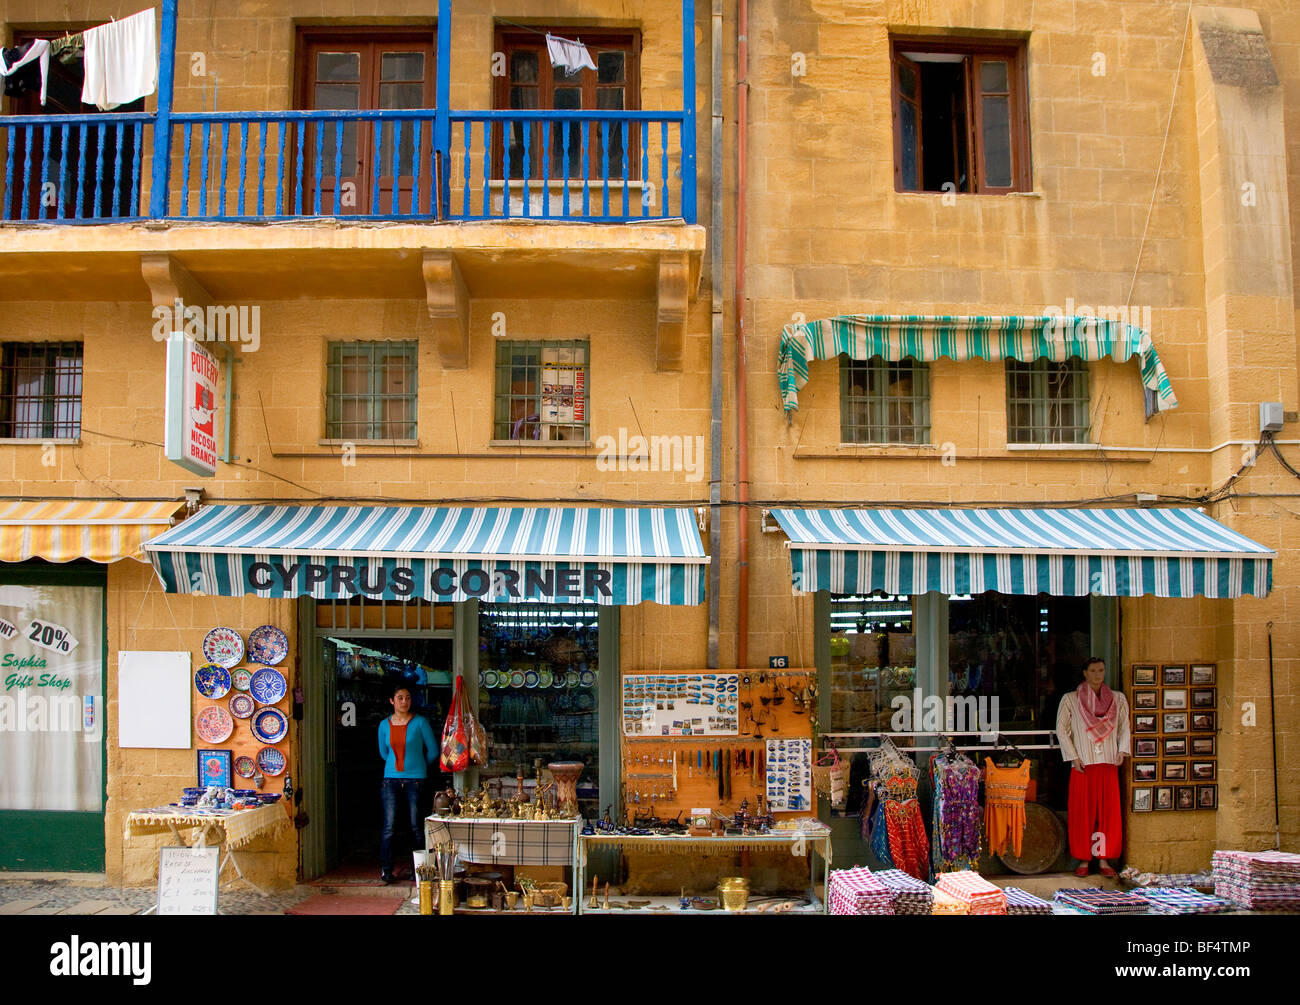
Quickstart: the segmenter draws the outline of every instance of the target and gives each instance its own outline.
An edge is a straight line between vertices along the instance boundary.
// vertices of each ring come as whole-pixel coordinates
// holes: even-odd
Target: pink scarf
[[[1095,693],[1085,680],[1076,690],[1077,700],[1083,722],[1087,732],[1094,743],[1100,743],[1115,729],[1117,722],[1118,705],[1110,689],[1103,682],[1099,693]]]

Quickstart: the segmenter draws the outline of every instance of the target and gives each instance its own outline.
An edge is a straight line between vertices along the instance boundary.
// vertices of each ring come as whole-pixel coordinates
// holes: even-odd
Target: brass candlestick
[[[592,884],[592,888],[588,908],[593,910],[599,908],[599,903],[597,895],[597,887],[598,877],[593,875]]]

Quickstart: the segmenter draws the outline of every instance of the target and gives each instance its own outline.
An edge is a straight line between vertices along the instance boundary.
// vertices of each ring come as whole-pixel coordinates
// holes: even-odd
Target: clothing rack
[[[952,737],[957,751],[983,751],[992,752],[998,749],[997,739],[993,743],[955,744],[956,736],[984,736],[980,731],[932,730],[928,731],[903,731],[836,733],[822,733],[821,738],[824,747],[835,746],[841,755],[859,753],[866,753],[880,749],[880,745],[846,747],[832,741],[838,739],[875,739],[909,737]],[[999,731],[996,737],[1029,736],[1046,736],[1046,742],[1031,744],[1016,744],[1019,751],[1060,750],[1060,744],[1054,729],[1035,730]],[[946,748],[946,742],[934,745],[909,746],[896,748],[903,754],[914,752],[937,752]]]

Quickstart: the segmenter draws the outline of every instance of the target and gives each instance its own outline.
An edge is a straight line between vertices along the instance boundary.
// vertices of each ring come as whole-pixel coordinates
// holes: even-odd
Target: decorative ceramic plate
[[[516,670],[511,672],[510,677],[510,686],[516,688],[524,686],[525,678],[524,672]]]
[[[264,666],[253,673],[250,684],[250,691],[258,703],[265,705],[272,705],[280,701],[285,695],[287,691],[287,683],[283,675],[273,667]]]
[[[544,669],[538,672],[539,682],[539,686],[543,688],[547,688],[552,686],[554,679],[551,670]]]
[[[231,715],[239,719],[247,719],[252,716],[255,709],[255,702],[249,694],[241,692],[237,692],[229,698],[228,707]]]
[[[286,765],[286,760],[284,754],[274,747],[268,746],[259,750],[256,759],[257,766],[266,776],[278,776],[284,772]]]
[[[288,721],[283,712],[275,708],[263,708],[254,715],[251,722],[251,728],[255,737],[265,743],[270,744],[278,742],[286,736],[288,729]]]
[[[238,667],[230,671],[232,684],[235,690],[243,692],[249,692],[252,674],[252,671],[245,667]]]
[[[231,688],[232,678],[228,670],[214,663],[208,663],[199,667],[194,676],[195,687],[202,696],[211,699],[219,699],[228,694]]]
[[[253,758],[246,755],[242,755],[234,759],[233,770],[237,776],[243,778],[252,778],[256,771],[256,764]]]
[[[202,650],[206,659],[210,662],[228,669],[237,665],[242,661],[244,654],[243,640],[237,631],[228,627],[216,627],[209,631],[203,641]]]
[[[482,676],[482,683],[484,687],[493,688],[497,687],[498,675],[495,670],[485,670]]]
[[[565,685],[571,688],[578,685],[579,681],[579,675],[577,671],[570,669],[565,675]]]
[[[220,743],[229,738],[234,729],[234,721],[227,709],[220,706],[209,706],[200,711],[195,720],[196,731],[200,739],[207,743]]]
[[[579,679],[582,686],[589,687],[595,683],[596,679],[596,674],[590,670],[582,670],[579,676]]]
[[[578,709],[584,711],[591,710],[594,706],[594,699],[590,693],[580,693],[577,697],[576,702]]]
[[[247,645],[249,661],[266,665],[276,665],[283,661],[288,653],[288,641],[284,632],[278,628],[269,624],[258,627],[250,634]]]
[[[529,670],[525,672],[525,685],[530,688],[534,688],[538,686],[539,680],[539,673],[535,670]]]

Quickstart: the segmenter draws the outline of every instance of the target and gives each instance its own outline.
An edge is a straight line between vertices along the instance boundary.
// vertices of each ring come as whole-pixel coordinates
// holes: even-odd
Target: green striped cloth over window
[[[1177,408],[1177,399],[1148,332],[1125,322],[1092,317],[1021,316],[850,315],[784,326],[779,353],[778,376],[784,408],[788,412],[798,408],[798,391],[807,383],[809,360],[834,358],[842,354],[863,362],[879,355],[888,361],[901,361],[909,356],[921,362],[947,357],[959,362],[970,359],[1031,361],[1042,358],[1060,362],[1075,356],[1091,362],[1108,357],[1122,364],[1136,354],[1139,360],[1143,385],[1154,393],[1157,412]]]

